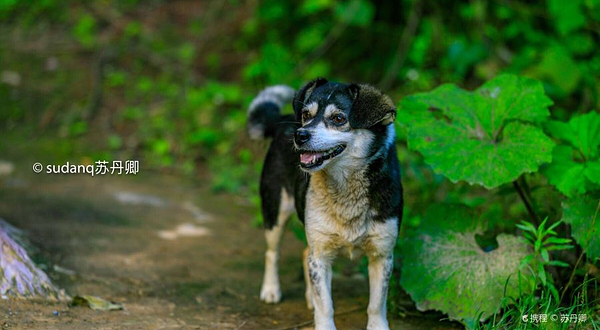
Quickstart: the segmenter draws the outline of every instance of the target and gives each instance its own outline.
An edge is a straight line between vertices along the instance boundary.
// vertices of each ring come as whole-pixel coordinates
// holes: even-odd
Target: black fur
[[[280,111],[279,107],[274,102],[267,101],[260,104],[254,111],[250,113],[247,124],[248,127],[256,125],[262,125],[264,130],[263,137],[274,137],[276,133],[277,126],[281,118]]]
[[[303,108],[306,101],[314,91],[315,89],[329,82],[324,78],[319,77],[311,81],[301,88],[296,94],[292,102],[292,104],[296,117],[296,119],[299,123],[301,119],[301,114],[298,110]]]
[[[283,187],[290,196],[295,196],[296,187],[301,187],[304,180],[308,183],[306,176],[299,168],[299,154],[293,147],[293,139],[295,132],[301,125],[296,123],[293,115],[284,115],[279,118],[278,124],[274,126],[274,137],[267,153],[262,171],[260,186],[261,204],[264,223],[265,228],[269,229],[276,225],[281,200],[281,193]],[[299,200],[297,197],[295,200],[297,205]]]

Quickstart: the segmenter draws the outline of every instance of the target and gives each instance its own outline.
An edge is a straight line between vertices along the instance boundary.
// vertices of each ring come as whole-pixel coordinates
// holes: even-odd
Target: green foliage
[[[82,45],[88,48],[94,46],[96,38],[95,31],[96,33],[96,21],[94,17],[88,14],[85,14],[79,19],[73,30],[73,34]]]
[[[555,21],[557,30],[560,34],[565,35],[584,26],[586,19],[582,9],[582,1],[580,0],[563,1],[559,0],[548,0],[548,6],[550,14],[552,15]]]
[[[334,11],[336,19],[343,23],[365,27],[372,21],[375,13],[375,9],[372,3],[368,1],[364,0],[352,0],[348,2],[339,2]]]
[[[402,231],[435,237],[435,243],[456,247],[469,241],[468,250],[451,252],[462,260],[471,254],[478,264],[489,263],[496,272],[476,273],[477,268],[463,263],[444,266],[459,273],[444,283],[444,271],[430,267],[448,259],[422,243],[408,238],[402,248],[414,249],[409,258],[429,284],[427,293],[414,274],[403,274],[419,306],[443,309],[470,326],[490,329],[533,328],[520,320],[521,315],[536,312],[587,312],[593,298],[557,302],[555,283],[566,283],[571,273],[574,281],[564,295],[594,291],[584,276],[599,253],[590,216],[599,189],[598,110],[600,106],[600,50],[599,46],[600,2],[596,0],[548,1],[470,1],[280,0],[188,2],[189,11],[172,1],[106,0],[38,1],[0,0],[0,27],[4,32],[0,50],[0,131],[28,139],[0,140],[0,144],[24,144],[40,135],[55,136],[59,142],[45,148],[48,155],[90,156],[72,146],[85,138],[107,149],[102,156],[140,159],[145,166],[210,178],[213,191],[232,192],[251,201],[259,214],[258,181],[265,144],[250,144],[245,135],[246,106],[263,86],[285,83],[295,87],[319,75],[332,80],[366,82],[383,88],[395,101],[405,97],[399,109],[398,154],[402,164],[406,211]],[[448,292],[458,294],[458,277],[492,279],[514,274],[514,268],[499,271],[492,257],[525,245],[531,245],[516,263],[535,276],[537,286],[524,295],[504,295],[494,281],[492,299],[481,304],[483,310],[462,296],[448,302]],[[427,215],[445,203],[461,203],[475,210],[464,210],[464,218],[450,221],[459,227],[450,229],[443,214],[434,219]],[[556,271],[562,260],[577,260],[576,249],[555,252],[563,237],[573,237],[588,257],[578,266]],[[402,298],[395,273],[390,299]],[[564,224],[552,229],[558,236],[544,228],[560,219],[562,201]],[[520,231],[514,224],[530,217],[529,230]],[[485,296],[472,285],[466,286],[479,299]],[[303,240],[302,227],[295,225],[291,230]],[[406,301],[392,301],[388,306],[399,309]],[[522,189],[520,196],[508,182],[512,182]],[[427,256],[429,263],[416,259],[417,254]],[[397,252],[397,266],[405,254]],[[535,219],[548,218],[542,227]],[[479,320],[498,310],[483,323]],[[469,240],[457,241],[461,234]]]
[[[524,191],[516,180],[526,173],[536,172],[541,164],[551,162],[544,170],[550,181],[568,196],[594,189],[600,173],[596,169],[600,136],[598,114],[592,113],[572,117],[568,124],[557,121],[546,122],[552,102],[545,94],[542,85],[537,81],[512,75],[500,75],[473,92],[467,92],[453,85],[443,85],[431,92],[407,96],[401,103],[401,123],[408,128],[407,141],[409,147],[419,151],[432,169],[454,182],[462,180],[479,184],[488,189],[513,181],[531,216],[535,218],[528,186]],[[411,296],[420,310],[437,309],[462,322],[469,328],[476,328],[489,317],[494,316],[487,324],[495,327],[499,309],[503,308],[505,314],[511,314],[507,301],[521,303],[539,290],[550,297],[549,305],[556,309],[562,298],[550,268],[571,267],[567,263],[552,258],[552,251],[573,249],[570,238],[560,238],[556,231],[561,221],[548,225],[548,217],[538,226],[524,221],[515,227],[523,231],[523,238],[502,233],[495,236],[498,247],[494,250],[482,249],[480,235],[497,225],[464,206],[444,207],[438,205],[429,210],[419,223],[410,223],[412,228],[407,229],[401,251],[404,259],[400,284]],[[568,200],[564,205],[564,221],[572,225],[573,235],[593,261],[598,255],[595,222],[590,205]],[[545,135],[539,126],[544,124],[551,135],[566,145],[559,145],[552,151],[555,143]],[[463,203],[481,207],[486,202],[461,198]],[[491,207],[486,215],[496,217]],[[505,322],[504,316],[500,316],[501,324]]]
[[[551,293],[556,301],[560,301],[560,297],[552,277],[548,272],[546,268],[551,266],[562,267],[568,267],[568,264],[557,260],[550,260],[550,251],[570,249],[573,247],[570,239],[562,238],[557,237],[557,233],[553,230],[561,224],[561,221],[557,222],[546,228],[547,218],[537,228],[531,223],[524,221],[516,226],[523,231],[524,236],[533,248],[533,252],[522,259],[520,268],[523,269],[526,265],[537,277],[543,287],[548,289]]]
[[[402,249],[404,260],[401,277],[401,284],[415,301],[419,310],[437,309],[447,314],[452,319],[459,320],[466,324],[476,324],[479,319],[483,320],[498,311],[503,297],[517,298],[522,295],[530,293],[532,289],[530,273],[526,270],[520,271],[519,262],[529,254],[528,246],[523,238],[505,234],[497,235],[498,248],[491,251],[484,251],[476,242],[476,235],[484,232],[487,224],[485,219],[478,218],[472,210],[462,205],[437,205],[428,211],[416,230],[406,235]]]
[[[596,329],[599,323],[589,316],[594,314],[595,302],[589,298],[588,292],[593,291],[597,289],[591,280],[584,280],[582,284],[576,289],[571,303],[563,307],[554,299],[554,295],[549,290],[544,288],[538,292],[533,293],[524,296],[518,299],[503,298],[501,312],[494,315],[489,322],[477,324],[474,328],[478,330],[503,330],[508,329],[531,330],[543,329],[552,330],[583,329]],[[570,315],[572,314],[585,314],[588,319],[586,323],[581,323],[577,324],[554,322],[551,315]],[[540,315],[546,315],[546,321],[542,322],[539,318]],[[537,315],[538,321],[534,320],[533,315]]]
[[[544,172],[548,178],[550,183],[556,186],[558,190],[567,196],[571,197],[599,188],[600,180],[600,114],[592,112],[586,114],[574,116],[566,123],[551,120],[546,126],[549,133],[563,143],[555,148],[553,152],[553,162],[547,166]]]
[[[453,85],[443,85],[429,93],[418,94],[404,98],[400,106],[404,114],[398,118],[408,127],[408,146],[422,153],[426,161],[437,172],[446,176],[454,182],[464,180],[471,184],[480,184],[487,188],[492,188],[514,180],[524,173],[536,171],[539,165],[551,161],[551,151],[554,144],[535,124],[540,124],[549,114],[547,107],[553,102],[545,95],[541,84],[536,81],[511,75],[502,75],[486,83],[474,92],[465,91]]]
[[[558,44],[554,44],[545,49],[539,63],[533,66],[526,71],[527,74],[539,79],[543,79],[550,82],[558,88],[554,92],[562,95],[567,95],[573,92],[577,87],[581,80],[581,76],[580,69],[575,61],[571,57],[564,47]],[[556,70],[557,67],[563,68],[560,70]]]
[[[600,207],[600,199],[589,197],[581,197],[576,199],[563,202],[563,216],[562,221],[571,225],[572,231],[572,235],[584,250],[589,258],[594,261],[600,258],[600,221],[598,218],[598,211]]]

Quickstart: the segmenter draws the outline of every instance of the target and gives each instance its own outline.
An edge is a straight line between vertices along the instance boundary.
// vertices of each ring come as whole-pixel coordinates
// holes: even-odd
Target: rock
[[[53,300],[66,300],[70,298],[52,283],[47,274],[37,267],[30,258],[26,250],[19,242],[24,242],[24,237],[23,233],[0,218],[0,245],[2,249],[0,256],[0,296],[4,298],[14,297],[21,298],[39,298]]]
[[[11,174],[14,170],[14,165],[10,162],[0,160],[0,176],[7,176]]]
[[[123,191],[121,192],[117,192],[113,194],[114,198],[118,201],[123,204],[138,205],[147,205],[157,207],[166,207],[166,202],[160,198],[154,196],[136,193]]]

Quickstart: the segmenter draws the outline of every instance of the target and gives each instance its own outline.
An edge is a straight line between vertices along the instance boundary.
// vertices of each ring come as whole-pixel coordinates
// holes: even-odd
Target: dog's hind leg
[[[310,251],[308,247],[306,247],[303,253],[303,266],[305,282],[305,296],[307,307],[310,311],[314,308],[312,291],[310,278],[309,273],[308,256]]]
[[[275,222],[272,227],[267,226],[265,233],[267,248],[265,259],[265,270],[263,282],[260,295],[260,299],[267,303],[278,303],[281,298],[280,284],[278,274],[278,264],[280,243],[285,230],[285,226],[289,218],[294,211],[294,201],[282,187],[278,211],[276,217],[276,222],[271,219],[264,219],[266,224]],[[266,218],[269,214],[276,214],[273,212],[263,212]]]

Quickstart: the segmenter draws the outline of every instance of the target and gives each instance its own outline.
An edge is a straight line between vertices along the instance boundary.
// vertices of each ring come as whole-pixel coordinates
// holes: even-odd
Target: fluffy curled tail
[[[283,85],[278,85],[267,87],[258,94],[251,103],[248,109],[248,119],[247,128],[250,138],[256,140],[262,139],[274,136],[276,126],[280,119],[281,108],[286,104],[291,102],[294,96],[295,92],[293,88]]]

